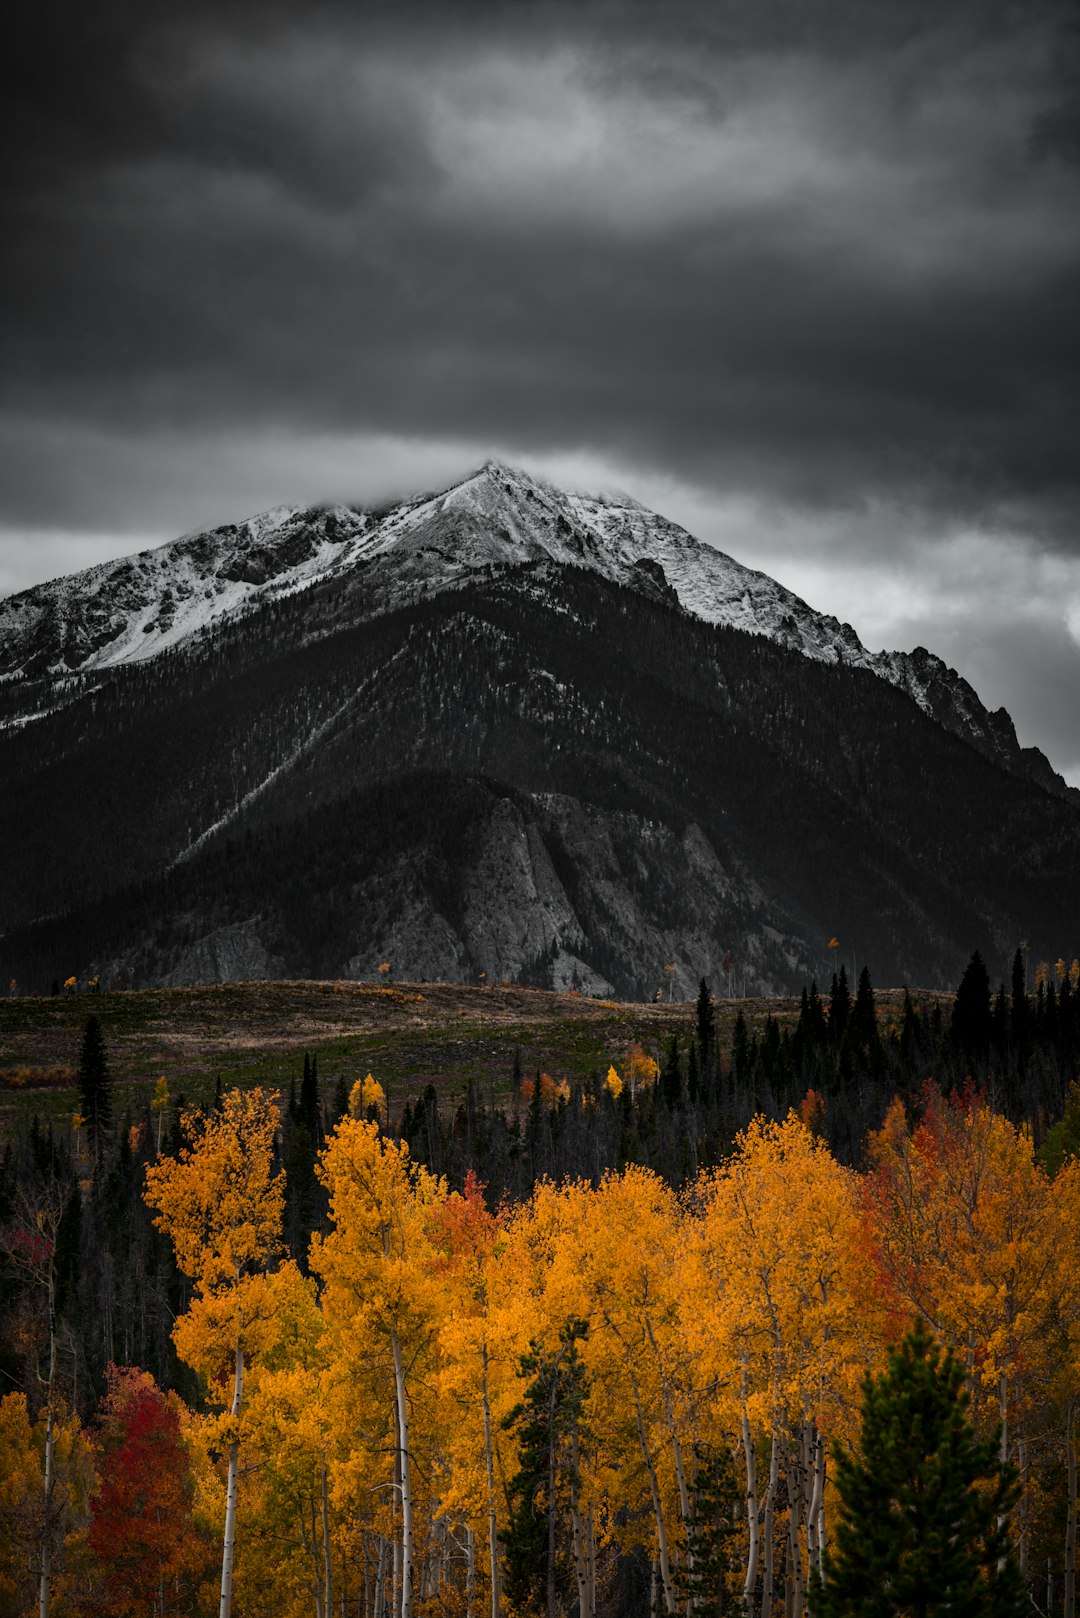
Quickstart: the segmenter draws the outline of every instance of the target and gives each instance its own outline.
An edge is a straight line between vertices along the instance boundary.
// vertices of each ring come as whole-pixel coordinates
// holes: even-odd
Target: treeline
[[[123,1615],[191,1613],[235,1612],[409,1618],[430,1614],[664,1615],[735,1612],[801,1618],[808,1591],[830,1573],[837,1507],[830,1444],[856,1444],[862,1383],[915,1318],[954,1353],[982,1450],[963,1452],[985,1477],[992,1448],[1017,1470],[1018,1502],[1006,1476],[996,1495],[1008,1539],[995,1538],[965,1597],[987,1614],[1020,1610],[996,1601],[1001,1557],[1013,1558],[1039,1610],[1075,1615],[1075,1435],[1080,1337],[1080,1162],[1070,1154],[1052,1176],[1036,1158],[1032,1138],[972,1090],[925,1086],[916,1106],[896,1098],[867,1142],[863,1168],[844,1167],[821,1137],[814,1101],[778,1120],[754,1117],[716,1166],[690,1174],[680,1193],[641,1164],[591,1180],[539,1181],[521,1203],[492,1202],[473,1174],[455,1191],[371,1116],[386,1105],[375,1080],[357,1081],[317,1156],[317,1232],[296,1262],[284,1243],[299,1193],[281,1162],[319,1131],[318,1078],[311,1065],[290,1106],[263,1091],[231,1091],[136,1141],[145,1230],[156,1247],[184,1398],[133,1365],[110,1370],[98,1410],[79,1420],[67,1328],[76,1247],[54,1143],[21,1186],[4,1222],[10,1355],[26,1390],[0,1400],[0,1611]],[[661,1076],[641,1056],[604,1076],[601,1095],[537,1083],[529,1103],[597,1116],[641,1084],[656,1098]],[[957,1447],[934,1488],[965,1488]]]
[[[796,1107],[841,1164],[862,1169],[867,1133],[878,1128],[897,1094],[914,1117],[929,1082],[947,1096],[979,1096],[1014,1125],[1029,1128],[1040,1159],[1051,1169],[1080,1145],[1080,1113],[1069,1086],[1080,1076],[1080,971],[1075,964],[1027,969],[1040,978],[1035,993],[1025,993],[1025,958],[1018,952],[1010,985],[992,991],[980,956],[973,957],[954,998],[906,996],[882,1012],[865,968],[853,996],[842,967],[825,996],[807,987],[797,1017],[769,1017],[751,1031],[739,1013],[731,1042],[718,1038],[714,1000],[702,982],[692,1029],[651,1049],[633,1046],[589,1071],[549,1073],[514,1060],[512,1068],[449,1099],[430,1084],[420,1095],[395,1095],[368,1078],[362,1112],[431,1172],[459,1190],[471,1172],[484,1185],[490,1207],[524,1203],[540,1180],[600,1182],[604,1174],[640,1165],[678,1191],[728,1157],[735,1137],[757,1114],[777,1121]],[[56,1318],[71,1398],[84,1417],[94,1407],[109,1362],[140,1365],[167,1387],[195,1391],[171,1343],[171,1323],[188,1296],[167,1244],[153,1226],[141,1195],[145,1170],[160,1152],[177,1152],[185,1100],[163,1080],[137,1113],[118,1114],[108,1074],[107,1034],[91,1016],[79,1055],[78,1127],[23,1124],[0,1152],[0,1222],[11,1221],[20,1202],[43,1185],[60,1213]],[[328,1203],[316,1173],[319,1155],[347,1107],[354,1073],[320,1073],[318,1054],[306,1057],[284,1101],[274,1151],[286,1174],[284,1229],[288,1252],[305,1269],[310,1239],[328,1230]],[[27,1326],[17,1326],[19,1283],[8,1264],[0,1266],[0,1376],[25,1386]]]

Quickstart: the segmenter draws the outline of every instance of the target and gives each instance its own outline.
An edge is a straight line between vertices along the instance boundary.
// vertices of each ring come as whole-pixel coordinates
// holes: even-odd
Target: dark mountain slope
[[[542,563],[513,568],[357,625],[318,586],[145,665],[100,671],[98,686],[48,717],[0,737],[0,765],[17,788],[0,799],[5,937],[0,968],[36,985],[94,964],[118,980],[294,974],[368,974],[387,957],[402,974],[461,977],[477,971],[649,993],[670,961],[687,990],[731,949],[747,985],[790,987],[826,966],[825,941],[834,933],[885,981],[954,982],[975,943],[1003,963],[1022,934],[1050,958],[1072,949],[1080,882],[1080,816],[1071,804],[997,768],[874,674],[809,660],[766,639],[711,625],[586,570]]]

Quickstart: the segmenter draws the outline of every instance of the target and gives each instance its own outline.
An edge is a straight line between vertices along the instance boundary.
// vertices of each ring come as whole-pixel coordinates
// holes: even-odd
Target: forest
[[[29,1121],[4,1144],[0,1196],[0,1614],[354,1614],[361,1618],[663,1615],[828,1611],[817,1583],[844,1528],[838,1493],[867,1390],[913,1322],[953,1356],[978,1444],[1003,1461],[999,1526],[1036,1610],[1075,1616],[1076,1408],[1080,1385],[1080,1085],[1080,964],[1028,966],[1018,951],[1011,985],[995,992],[977,954],[949,1004],[882,1017],[866,971],[852,994],[842,969],[824,996],[808,985],[797,1018],[718,1047],[709,986],[702,984],[693,1036],[656,1052],[633,1046],[590,1075],[516,1071],[509,1105],[472,1088],[452,1114],[428,1091],[393,1117],[372,1074],[323,1084],[313,1055],[287,1094],[232,1088],[190,1107],[161,1080],[140,1115],[115,1116],[106,1031],[90,1016],[80,1051],[78,1109],[64,1131]]]

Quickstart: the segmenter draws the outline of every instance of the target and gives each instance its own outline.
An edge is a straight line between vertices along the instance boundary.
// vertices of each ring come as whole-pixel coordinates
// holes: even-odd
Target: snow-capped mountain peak
[[[0,681],[21,683],[43,676],[89,674],[118,664],[144,660],[181,645],[214,625],[325,580],[340,578],[358,616],[376,614],[488,573],[540,562],[588,568],[615,582],[670,602],[703,621],[759,634],[816,661],[863,668],[907,691],[924,710],[1005,766],[1035,777],[1052,790],[1065,790],[1040,753],[1020,749],[1007,713],[989,714],[967,682],[924,648],[912,653],[868,652],[850,625],[815,611],[774,579],[733,559],[623,493],[570,492],[494,458],[454,484],[373,510],[351,505],[277,507],[242,522],[186,535],[168,544],[49,582],[0,601]]]

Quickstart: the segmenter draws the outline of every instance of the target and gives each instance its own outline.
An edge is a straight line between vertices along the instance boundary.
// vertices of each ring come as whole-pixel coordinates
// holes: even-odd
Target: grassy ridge
[[[695,1026],[695,1002],[651,1003],[602,1001],[518,985],[379,984],[348,982],[292,981],[163,988],[75,996],[17,997],[0,1001],[0,1129],[22,1112],[59,1118],[72,1112],[76,1064],[85,1020],[92,1012],[102,1020],[119,1111],[140,1106],[163,1073],[172,1092],[194,1100],[209,1096],[219,1074],[225,1086],[263,1084],[285,1087],[299,1075],[304,1052],[316,1053],[324,1086],[343,1075],[349,1082],[371,1071],[390,1092],[395,1109],[433,1084],[447,1105],[456,1102],[469,1079],[483,1085],[485,1095],[508,1097],[516,1050],[527,1075],[538,1069],[579,1080],[621,1059],[635,1041],[658,1057],[673,1032],[685,1043]],[[798,1015],[794,997],[719,1001],[715,1019],[721,1053],[729,1050],[735,1017],[741,1008],[752,1034],[770,1014],[782,1021]],[[888,991],[878,994],[879,1016],[884,1024],[897,1013],[900,995]]]
[[[24,1109],[44,1115],[70,1112],[82,1029],[91,1012],[102,1020],[119,1106],[137,1105],[162,1072],[173,1090],[194,1099],[211,1091],[218,1074],[225,1085],[286,1084],[298,1075],[304,1051],[317,1053],[323,1083],[373,1071],[401,1105],[432,1083],[451,1100],[471,1077],[505,1095],[509,1088],[516,1049],[526,1073],[537,1067],[582,1078],[602,1063],[617,1061],[636,1039],[656,1048],[674,1031],[686,1036],[693,1025],[694,1004],[649,1005],[597,1001],[525,987],[323,982],[262,982],[36,998],[14,998],[0,1002],[0,1120]]]

